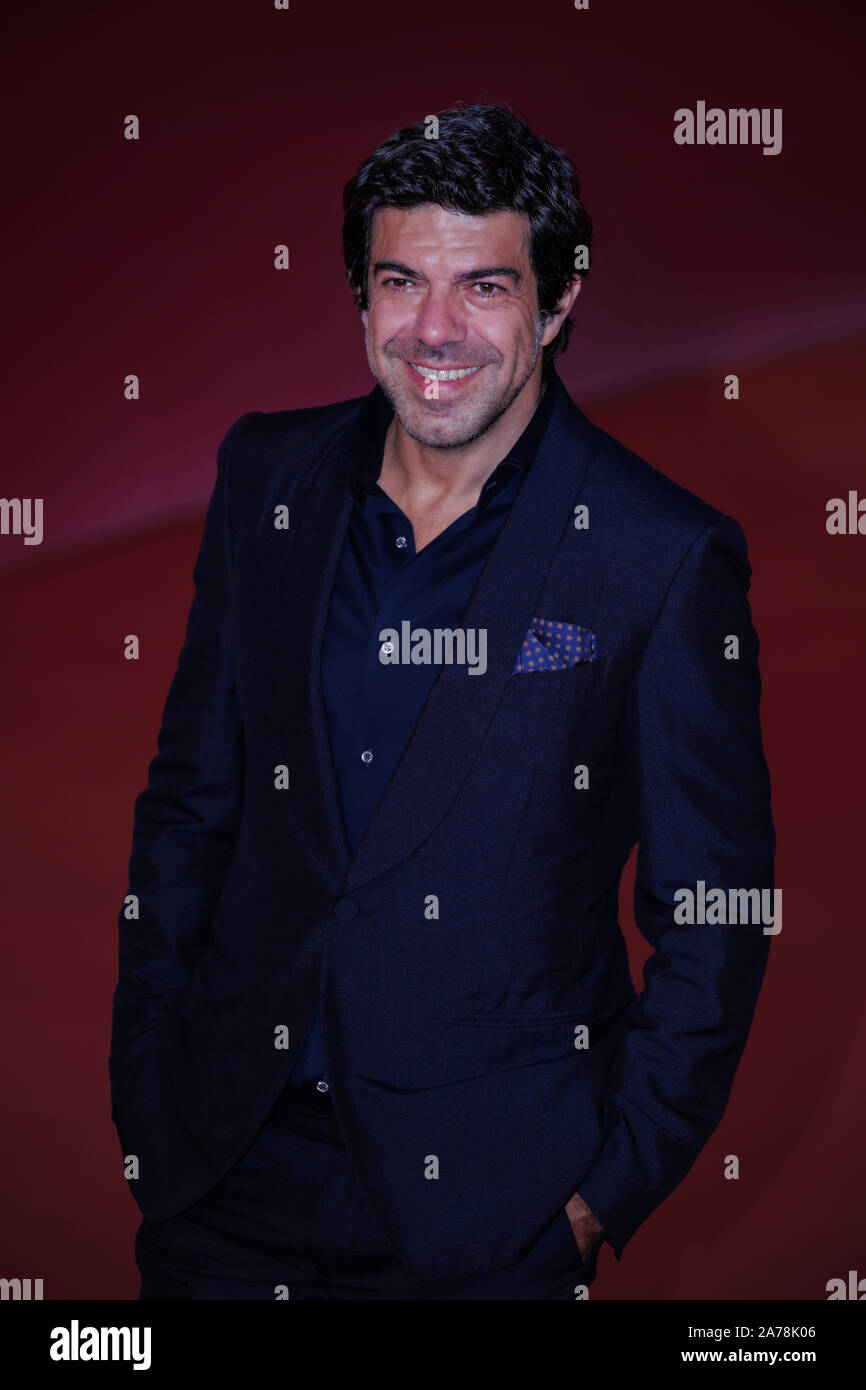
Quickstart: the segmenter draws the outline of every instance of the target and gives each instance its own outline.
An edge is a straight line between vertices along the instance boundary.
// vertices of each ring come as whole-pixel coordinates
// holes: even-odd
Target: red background
[[[360,160],[393,129],[461,100],[506,100],[574,158],[597,233],[593,272],[579,299],[576,335],[558,367],[572,395],[602,427],[744,525],[754,572],[751,603],[761,642],[765,744],[773,782],[784,919],[727,1114],[687,1179],[637,1233],[619,1264],[606,1248],[592,1298],[826,1298],[826,1280],[865,1270],[862,1063],[866,1041],[861,890],[866,537],[826,535],[826,502],[866,483],[856,444],[864,361],[859,25],[853,3],[593,3],[580,13],[566,0],[433,7],[292,0],[288,13],[257,3],[69,7],[54,3],[7,6],[3,111],[8,309],[1,495],[44,498],[45,538],[39,547],[0,535],[0,762],[4,785],[0,855],[4,1142],[0,1156],[0,1276],[44,1278],[46,1298],[136,1297],[132,1237],[137,1221],[109,1112],[107,1057],[118,909],[125,891],[134,797],[143,784],[192,595],[191,574],[220,437],[242,411],[304,406],[359,395],[372,385],[340,261],[340,189]],[[672,112],[696,105],[783,107],[783,152],[765,157],[759,147],[676,147]],[[622,907],[638,986],[646,947],[633,929],[629,872]],[[141,376],[142,400],[122,399],[126,374]],[[288,243],[292,269],[274,271],[273,246]],[[141,660],[123,660],[125,634],[140,635]],[[123,117],[140,116],[141,140],[123,140]],[[723,377],[740,375],[740,400],[723,399]],[[723,1179],[725,1155],[740,1156],[740,1180]]]

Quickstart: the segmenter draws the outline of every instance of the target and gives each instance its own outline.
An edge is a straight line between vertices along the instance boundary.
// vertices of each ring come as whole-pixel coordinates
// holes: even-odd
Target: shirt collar
[[[378,383],[362,404],[348,444],[350,481],[353,495],[362,502],[365,495],[384,496],[377,483],[381,469],[386,433],[393,417],[391,405]],[[552,365],[547,365],[542,374],[543,391],[538,405],[526,427],[505,458],[498,464],[482,487],[479,503],[496,491],[502,483],[516,471],[524,475],[532,462],[552,413],[558,386],[558,378]]]

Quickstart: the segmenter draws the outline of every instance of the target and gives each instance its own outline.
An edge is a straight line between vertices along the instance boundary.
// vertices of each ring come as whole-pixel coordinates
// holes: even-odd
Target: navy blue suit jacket
[[[252,1143],[286,1081],[319,1007],[334,1105],[349,1155],[384,1230],[405,1262],[434,1278],[466,1275],[517,1262],[577,1190],[597,1215],[616,1254],[684,1175],[721,1118],[749,1029],[771,940],[762,925],[679,925],[673,913],[679,888],[772,889],[775,840],[759,718],[758,642],[747,601],[750,568],[740,525],[669,479],[592,424],[557,381],[557,400],[546,434],[474,591],[461,626],[487,629],[487,673],[455,664],[442,666],[406,750],[353,856],[345,844],[322,701],[319,663],[330,590],[352,504],[344,436],[361,402],[242,416],[224,437],[194,576],[195,594],[146,789],[136,799],[128,901],[122,909],[110,1060],[112,1111],[124,1153],[139,1156],[139,1176],[129,1184],[145,1217],[168,1218],[204,1195]],[[583,626],[595,634],[595,657],[558,670],[513,672],[533,616]],[[653,949],[636,995],[618,922],[619,875],[637,841],[636,922]],[[728,636],[739,638],[739,659],[725,659]],[[289,507],[289,529],[274,527],[278,507]]]

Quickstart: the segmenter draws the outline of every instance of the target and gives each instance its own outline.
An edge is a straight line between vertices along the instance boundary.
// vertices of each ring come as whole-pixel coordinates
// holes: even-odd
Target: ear
[[[555,311],[546,321],[545,326],[541,339],[541,345],[545,346],[555,338],[562,323],[568,315],[576,300],[581,288],[582,282],[581,277],[574,277],[566,291],[561,297]]]

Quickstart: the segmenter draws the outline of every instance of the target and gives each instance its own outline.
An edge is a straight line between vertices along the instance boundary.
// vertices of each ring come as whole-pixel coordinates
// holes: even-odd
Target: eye
[[[383,285],[390,286],[397,288],[401,288],[412,283],[404,277],[390,277],[382,282]]]
[[[500,293],[504,293],[503,287],[491,282],[485,282],[481,281],[476,283],[473,287],[479,290],[482,298],[489,299]]]

